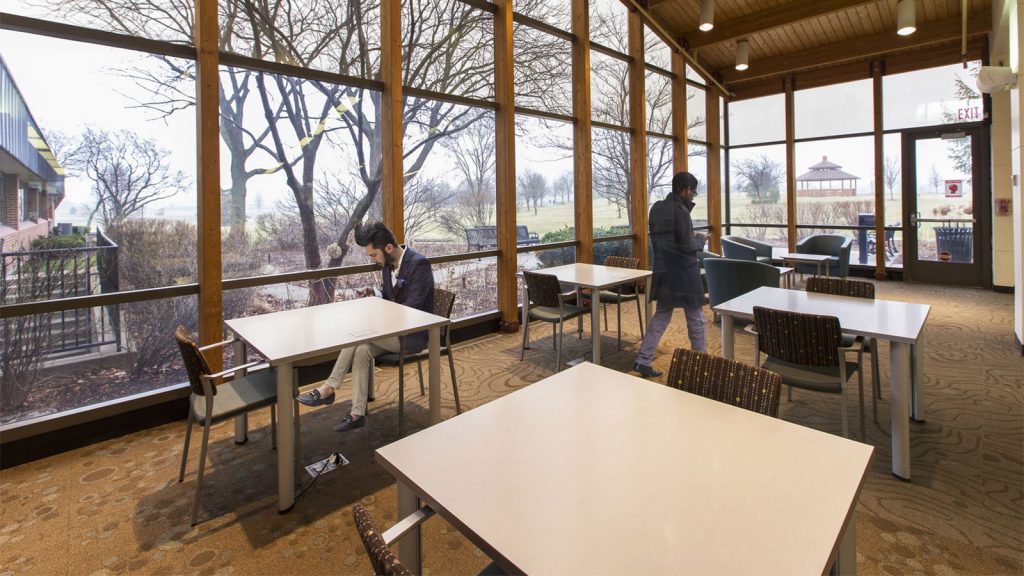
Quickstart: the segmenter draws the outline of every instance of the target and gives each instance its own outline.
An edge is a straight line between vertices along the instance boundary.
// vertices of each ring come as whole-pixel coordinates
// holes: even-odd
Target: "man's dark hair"
[[[677,194],[684,189],[691,189],[696,191],[698,186],[698,181],[695,176],[688,172],[680,172],[675,174],[672,180],[672,190],[673,194]]]
[[[396,238],[392,231],[381,222],[376,222],[366,225],[357,225],[354,234],[356,244],[362,247],[369,245],[376,249],[383,250],[388,243],[396,247],[398,243]]]

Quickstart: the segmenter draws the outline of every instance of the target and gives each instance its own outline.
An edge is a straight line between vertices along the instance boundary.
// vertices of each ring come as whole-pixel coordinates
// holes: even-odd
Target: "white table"
[[[514,574],[824,574],[837,556],[843,575],[855,571],[854,510],[873,447],[720,403],[586,362],[377,450],[375,459],[398,479],[399,519],[409,517],[421,499],[506,570]],[[416,574],[420,572],[419,530],[416,526],[399,541],[399,559]]]
[[[817,276],[821,276],[821,267],[822,263],[826,263],[825,269],[826,271],[826,277],[830,277],[830,268],[827,263],[831,256],[805,253],[785,253],[780,256],[783,263],[787,265],[799,263],[813,264],[817,266]]]
[[[744,295],[720,304],[712,309],[722,316],[722,355],[726,358],[734,358],[733,317],[752,319],[754,306],[811,314],[834,316],[839,319],[843,332],[890,342],[890,360],[892,467],[893,474],[900,479],[909,480],[911,476],[910,469],[909,424],[907,415],[916,420],[922,419],[923,327],[931,310],[929,305],[838,296],[774,288],[762,287]]]
[[[424,330],[429,330],[429,410],[431,423],[440,422],[440,327],[449,323],[448,319],[382,299],[371,297],[230,320],[225,323],[240,339],[236,349],[236,358],[244,359],[246,345],[259,352],[277,371],[277,407],[278,505],[280,513],[289,510],[294,501],[295,431],[294,427],[295,389],[293,370],[295,361],[332,355],[345,348],[387,337],[406,335]]]
[[[601,364],[599,305],[598,291],[644,279],[646,283],[645,300],[647,304],[646,317],[650,317],[650,296],[652,272],[648,270],[631,269],[589,264],[576,263],[566,265],[536,270],[532,272],[556,276],[561,283],[573,286],[579,289],[591,289],[591,316],[593,359],[594,364]],[[524,280],[521,292],[522,314],[525,330],[529,320],[529,301]]]
[[[793,288],[793,277],[795,269],[791,267],[781,266],[774,266],[779,270],[782,287],[789,289]]]

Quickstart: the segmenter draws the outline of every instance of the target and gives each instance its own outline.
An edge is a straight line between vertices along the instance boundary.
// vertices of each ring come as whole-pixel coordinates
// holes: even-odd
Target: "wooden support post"
[[[671,70],[673,74],[672,83],[672,96],[671,100],[672,112],[673,160],[673,173],[688,171],[688,152],[687,85],[685,77],[685,61],[680,53],[674,50],[671,54]]]
[[[381,193],[383,221],[394,233],[399,242],[404,242],[404,188],[402,56],[401,0],[384,0],[381,5],[381,59],[380,68],[381,80],[384,85],[381,101],[381,146],[382,150],[381,171]]]
[[[884,280],[886,276],[886,262],[887,246],[885,226],[886,222],[885,205],[885,183],[883,105],[883,73],[881,61],[875,61],[872,66],[873,89],[874,139],[875,205],[875,233],[876,267],[875,276],[877,280]],[[867,246],[860,246],[859,250],[866,250]]]
[[[498,234],[498,306],[501,313],[500,327],[503,331],[513,332],[519,329],[517,289],[516,179],[513,56],[513,19],[512,0],[498,0],[494,18],[495,82],[495,96],[497,107],[495,114],[496,162],[496,222]]]
[[[572,81],[574,128],[574,219],[577,244],[576,262],[591,263],[593,259],[593,202],[592,179],[592,147],[590,65],[589,0],[572,0],[572,31],[576,38],[572,51]]]
[[[789,252],[795,252],[797,239],[796,216],[797,212],[796,199],[795,139],[794,79],[790,76],[785,82],[785,86],[786,166],[787,227],[788,247]]]
[[[708,209],[709,237],[709,250],[721,254],[722,220],[721,142],[722,138],[719,119],[720,115],[720,91],[716,88],[709,85],[706,96],[707,167],[706,200]]]
[[[211,344],[222,340],[223,330],[220,177],[219,153],[220,149],[218,13],[217,1],[209,0],[195,0],[194,42],[197,54],[196,77],[197,167],[198,279],[199,340],[201,345]],[[221,353],[207,356],[212,371],[220,371],[223,365]]]
[[[635,9],[628,13],[628,42],[630,61],[628,71],[629,118],[632,131],[630,138],[630,204],[632,231],[634,235],[633,248],[633,256],[640,259],[642,269],[647,267],[647,196],[647,134],[645,73],[644,58],[644,31],[641,16]]]

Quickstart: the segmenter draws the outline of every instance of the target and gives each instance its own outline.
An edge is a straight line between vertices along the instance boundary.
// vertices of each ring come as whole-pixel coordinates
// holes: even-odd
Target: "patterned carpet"
[[[176,480],[185,424],[166,425],[0,472],[0,576],[30,574],[362,574],[372,572],[353,525],[351,505],[361,501],[384,527],[395,522],[395,490],[392,478],[373,462],[373,449],[397,439],[396,370],[384,369],[378,378],[378,390],[366,427],[341,436],[331,426],[350,409],[347,399],[330,407],[302,411],[304,462],[315,461],[338,449],[352,464],[321,477],[285,516],[276,513],[275,460],[270,449],[267,410],[251,417],[249,443],[234,446],[230,422],[214,427],[200,526],[188,526],[199,449],[194,441],[185,483]],[[858,506],[858,568],[864,574],[1023,574],[1024,562],[1024,365],[1012,331],[1012,296],[980,290],[880,283],[878,297],[927,303],[934,307],[927,325],[925,423],[911,423],[913,483],[897,482],[890,473],[887,345],[881,352],[883,392],[879,425],[869,421],[867,440],[877,448]],[[538,325],[524,362],[519,361],[519,335],[490,335],[455,349],[462,406],[472,408],[551,374],[555,360],[547,327]],[[424,525],[424,567],[427,574],[475,574],[490,561],[442,519],[436,516]],[[781,401],[780,418],[839,435],[839,397],[795,390],[792,402]],[[614,311],[603,348],[607,365],[624,371],[632,361],[638,338],[634,309],[624,308],[623,351],[615,352]],[[682,314],[678,313],[661,346],[655,366],[667,372],[672,347],[687,345]],[[405,417],[416,427],[427,423],[426,398],[412,392]],[[567,357],[578,357],[589,348],[589,331],[581,341],[567,334]],[[749,361],[753,349],[751,337],[737,332],[737,357]],[[444,416],[455,415],[447,371],[443,371]],[[711,352],[720,351],[720,328],[709,326]],[[408,369],[412,384],[415,390],[415,369]]]

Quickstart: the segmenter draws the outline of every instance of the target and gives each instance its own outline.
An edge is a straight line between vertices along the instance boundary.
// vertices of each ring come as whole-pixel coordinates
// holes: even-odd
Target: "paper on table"
[[[375,333],[375,330],[371,329],[363,328],[357,328],[348,331],[349,335],[355,337],[362,337],[371,335]]]

